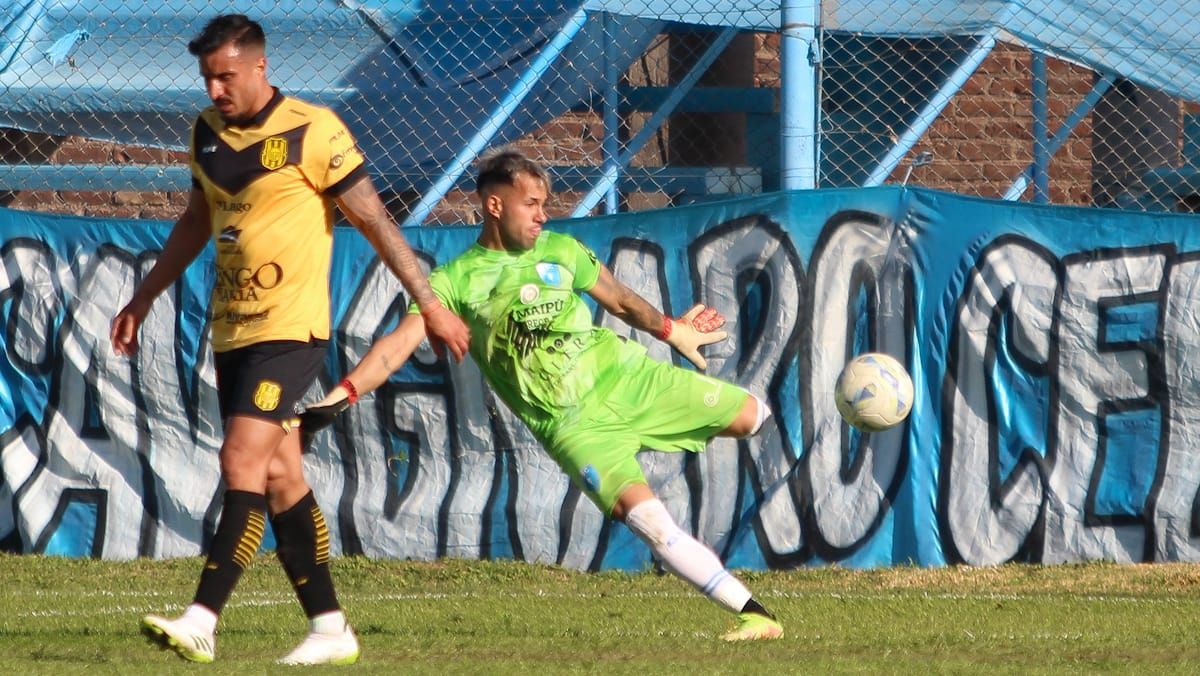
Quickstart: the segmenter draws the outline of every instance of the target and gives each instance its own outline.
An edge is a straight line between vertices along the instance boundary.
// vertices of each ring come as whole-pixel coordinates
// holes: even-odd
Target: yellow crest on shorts
[[[276,382],[268,380],[261,380],[254,394],[254,403],[261,411],[270,411],[274,410],[278,407],[282,390],[281,386]]]
[[[286,164],[288,156],[288,144],[287,139],[280,137],[270,137],[264,141],[260,159],[262,166],[270,170],[278,169]]]

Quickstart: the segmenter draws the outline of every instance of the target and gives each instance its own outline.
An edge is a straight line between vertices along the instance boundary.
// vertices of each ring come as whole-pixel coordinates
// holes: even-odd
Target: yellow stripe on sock
[[[252,511],[248,515],[247,522],[240,537],[233,556],[235,563],[244,569],[248,567],[259,549],[265,532],[265,517],[262,512]]]
[[[329,534],[326,522],[319,507],[315,505],[311,509],[312,516],[316,532],[315,545],[315,562],[319,565],[327,563],[329,559],[330,546],[329,543]]]

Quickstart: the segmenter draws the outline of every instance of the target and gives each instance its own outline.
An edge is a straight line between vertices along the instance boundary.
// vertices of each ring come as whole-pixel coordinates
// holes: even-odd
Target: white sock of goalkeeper
[[[678,527],[660,500],[651,498],[638,504],[626,514],[625,524],[648,545],[668,570],[689,583],[716,603],[735,613],[740,612],[751,598],[751,592],[726,569],[713,551]]]
[[[751,396],[756,400],[757,406],[757,410],[756,421],[753,429],[750,433],[750,436],[754,436],[760,432],[766,420],[772,415],[772,411],[763,399],[751,393]]]

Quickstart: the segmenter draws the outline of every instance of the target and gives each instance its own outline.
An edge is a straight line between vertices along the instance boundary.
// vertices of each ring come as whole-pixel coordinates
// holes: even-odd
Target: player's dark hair
[[[548,189],[551,183],[548,174],[542,166],[519,151],[510,147],[502,147],[486,153],[479,158],[478,163],[479,172],[476,181],[476,192],[484,196],[493,186],[500,185],[514,186],[517,175],[524,174],[542,181]]]
[[[265,50],[266,44],[266,37],[261,25],[242,14],[229,14],[218,16],[205,25],[200,34],[188,43],[189,54],[199,57],[208,55],[224,45],[231,43],[238,48],[253,47]]]

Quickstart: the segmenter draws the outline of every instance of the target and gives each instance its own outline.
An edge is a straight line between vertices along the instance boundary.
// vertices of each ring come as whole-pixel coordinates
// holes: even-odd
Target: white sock
[[[755,425],[749,436],[754,436],[760,431],[767,418],[772,415],[772,411],[764,400],[753,394],[750,395],[755,398],[757,405],[757,412]]]
[[[334,635],[341,635],[349,627],[343,612],[339,610],[325,613],[310,618],[310,630],[314,633]]]
[[[207,634],[213,634],[217,625],[218,617],[212,610],[202,605],[192,603],[185,610],[180,619],[184,620],[195,627],[205,631]]]
[[[650,499],[640,503],[628,512],[625,519],[626,525],[645,542],[660,559],[666,568],[718,604],[735,613],[739,613],[751,597],[750,591],[726,569],[713,551],[678,527],[660,500]]]

